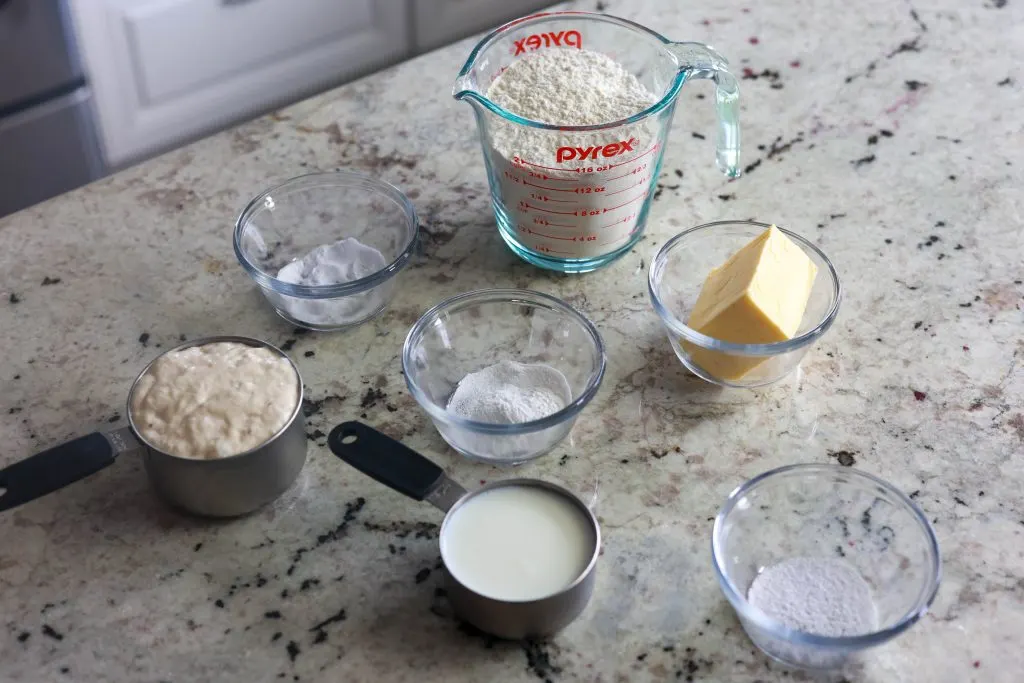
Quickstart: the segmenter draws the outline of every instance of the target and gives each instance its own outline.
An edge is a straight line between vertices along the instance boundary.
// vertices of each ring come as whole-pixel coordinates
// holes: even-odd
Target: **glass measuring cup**
[[[630,250],[642,235],[662,161],[664,148],[680,89],[689,79],[709,79],[715,82],[718,119],[717,167],[730,178],[739,176],[738,86],[723,57],[703,44],[674,42],[638,24],[608,15],[572,11],[537,14],[511,22],[490,33],[475,47],[454,83],[454,97],[472,103],[484,152],[493,207],[501,236],[515,253],[532,264],[562,272],[586,272],[602,267]],[[524,119],[487,98],[488,88],[512,63],[554,49],[583,49],[606,54],[632,73],[658,100],[646,109],[626,119],[601,125],[567,126]]]

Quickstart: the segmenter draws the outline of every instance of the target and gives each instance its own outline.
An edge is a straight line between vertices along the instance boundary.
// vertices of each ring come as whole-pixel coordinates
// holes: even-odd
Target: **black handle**
[[[399,442],[360,422],[355,421],[339,424],[328,434],[328,446],[336,456],[377,481],[415,500],[421,501],[436,489],[445,478],[443,470],[428,459]]]
[[[67,442],[18,462],[0,471],[0,511],[7,510],[51,493],[88,476],[113,463],[117,454],[104,434],[97,432]]]

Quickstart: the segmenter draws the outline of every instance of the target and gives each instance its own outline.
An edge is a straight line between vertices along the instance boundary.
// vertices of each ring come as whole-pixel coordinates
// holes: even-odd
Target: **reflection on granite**
[[[1002,0],[910,2],[714,2],[697,5],[622,1],[596,4],[679,38],[712,42],[742,75],[746,176],[729,183],[713,169],[711,90],[698,82],[684,88],[647,236],[634,253],[594,275],[560,277],[517,261],[497,236],[470,109],[449,98],[451,81],[472,43],[464,42],[270,115],[0,221],[0,415],[6,464],[98,425],[122,423],[129,382],[147,361],[180,339],[216,334],[251,334],[288,347],[309,385],[310,460],[298,484],[275,504],[239,521],[211,522],[180,516],[153,498],[138,459],[129,456],[83,483],[0,516],[1,678],[5,681],[474,681],[813,680],[801,672],[785,672],[753,649],[718,590],[709,562],[710,520],[731,488],[765,469],[796,461],[837,462],[878,474],[911,493],[933,520],[944,551],[944,582],[934,608],[921,624],[829,681],[1015,681],[1024,669],[1024,508],[1024,342],[1022,336],[1021,119],[1024,4]],[[560,295],[593,317],[609,347],[609,370],[601,391],[561,448],[520,472],[563,482],[592,499],[603,522],[605,546],[595,598],[582,618],[549,644],[507,644],[469,633],[452,620],[439,585],[436,510],[408,501],[344,467],[324,447],[324,433],[341,420],[360,417],[431,455],[469,486],[503,473],[464,461],[447,448],[405,390],[398,355],[408,326],[430,305],[456,292],[489,285],[530,287]],[[811,237],[835,259],[847,289],[841,318],[795,376],[768,390],[719,391],[686,374],[672,354],[646,299],[646,266],[668,235],[701,221],[751,217],[778,222]],[[425,243],[388,312],[353,332],[337,335],[298,334],[276,317],[235,262],[230,243],[232,220],[250,195],[287,176],[341,166],[375,173],[408,191],[421,215]]]

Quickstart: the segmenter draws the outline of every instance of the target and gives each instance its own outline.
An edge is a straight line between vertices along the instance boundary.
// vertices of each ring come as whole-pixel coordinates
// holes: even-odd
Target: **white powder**
[[[309,286],[319,286],[346,283],[366,277],[385,268],[388,263],[381,252],[353,238],[346,238],[332,244],[319,246],[300,259],[287,264],[277,274],[277,279],[288,283]],[[280,303],[289,315],[298,321],[319,325],[342,325],[357,321],[373,313],[385,303],[385,293],[376,288],[367,292],[336,299],[306,299],[281,295]]]
[[[482,370],[466,375],[459,383],[447,405],[448,410],[462,417],[479,422],[499,424],[514,424],[538,420],[561,410],[572,400],[572,391],[564,375],[556,369],[544,364],[525,364],[513,361],[503,360]]]
[[[576,126],[605,124],[627,118],[650,106],[657,98],[644,87],[635,76],[610,57],[590,50],[563,48],[548,50],[525,57],[511,64],[488,88],[487,97],[513,113],[530,120],[551,124]]]
[[[662,146],[660,123],[651,120],[590,133],[571,133],[533,128],[492,117],[489,121],[491,165],[500,184],[501,198],[519,242],[534,250],[559,258],[587,258],[610,253],[626,244],[634,232],[646,201]],[[625,119],[651,106],[659,99],[625,68],[604,54],[582,49],[554,48],[525,56],[507,67],[488,87],[487,97],[507,110],[526,119],[556,125],[601,125]]]
[[[861,635],[875,631],[877,624],[877,615],[870,588],[855,568],[845,561],[837,559],[800,557],[789,559],[767,567],[755,578],[748,591],[749,602],[790,628],[807,633],[831,637]]]

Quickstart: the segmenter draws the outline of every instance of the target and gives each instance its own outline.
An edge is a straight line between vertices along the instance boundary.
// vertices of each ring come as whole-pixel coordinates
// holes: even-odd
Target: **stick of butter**
[[[773,225],[729,258],[725,263],[710,272],[689,317],[688,326],[705,335],[728,342],[748,344],[759,344],[783,341],[792,338],[800,327],[818,269],[804,250]],[[726,380],[738,379],[763,362],[768,357],[733,355],[700,348],[682,341],[693,362],[714,377]]]

